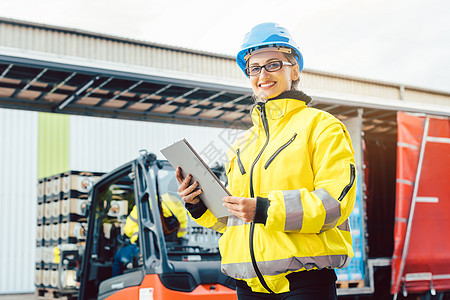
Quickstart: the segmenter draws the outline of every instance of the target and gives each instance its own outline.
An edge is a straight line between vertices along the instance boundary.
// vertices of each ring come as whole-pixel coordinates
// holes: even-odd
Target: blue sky
[[[235,0],[222,1],[206,0],[174,0],[170,1],[142,0],[0,0],[0,16],[81,29],[159,43],[206,51],[232,55],[238,51],[243,35],[260,22],[273,21],[287,27],[299,45],[305,60],[305,68],[444,91],[450,92],[450,0],[378,0],[374,1],[356,0],[319,0],[315,1],[295,0],[275,1],[261,0],[257,1]]]

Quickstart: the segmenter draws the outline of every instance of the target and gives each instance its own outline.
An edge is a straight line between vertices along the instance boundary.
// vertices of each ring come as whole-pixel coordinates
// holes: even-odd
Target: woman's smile
[[[285,65],[278,70],[269,72],[263,67],[261,68],[261,72],[257,75],[249,76],[253,91],[262,101],[276,97],[282,93],[291,89],[293,79],[294,81],[299,75],[298,66]],[[286,56],[281,52],[269,50],[252,55],[248,61],[248,67],[256,67],[264,66],[272,62],[280,62],[287,61]]]
[[[268,89],[272,87],[277,83],[273,81],[271,82],[263,83],[259,84],[259,87],[263,89]]]

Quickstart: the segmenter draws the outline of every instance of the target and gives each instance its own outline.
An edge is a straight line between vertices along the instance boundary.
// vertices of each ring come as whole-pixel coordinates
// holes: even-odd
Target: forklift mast
[[[86,238],[86,244],[78,274],[79,287],[78,299],[139,299],[139,295],[151,295],[153,299],[172,299],[189,298],[202,299],[213,296],[219,299],[236,299],[235,281],[220,272],[220,256],[218,246],[219,233],[202,227],[195,223],[184,208],[184,204],[178,194],[174,168],[166,161],[156,159],[156,155],[142,150],[138,158],[101,177],[91,190],[89,198],[88,227]],[[122,233],[129,214],[133,209],[137,209],[137,221],[139,229],[137,242],[138,254],[126,262],[118,260],[118,250],[131,245],[130,240]],[[175,216],[179,224],[178,231],[165,235],[162,222],[170,216]],[[113,266],[118,263],[123,264],[120,274],[113,274]]]

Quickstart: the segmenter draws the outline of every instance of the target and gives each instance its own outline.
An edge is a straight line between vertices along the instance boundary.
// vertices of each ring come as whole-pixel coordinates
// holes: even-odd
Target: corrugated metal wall
[[[0,109],[0,245],[0,294],[19,292],[29,292],[34,291],[34,272],[36,221],[36,189],[37,167],[37,136],[38,113],[14,110]]]
[[[156,154],[160,160],[164,158],[159,150],[182,138],[186,138],[201,155],[207,164],[212,164],[216,161],[224,161],[224,156],[229,145],[240,131],[232,129],[227,129],[169,124],[100,118],[77,116],[71,116],[70,121],[70,168],[74,170],[82,170],[100,172],[108,172],[121,165],[138,157],[140,149],[145,149]]]
[[[398,86],[378,84],[362,81],[348,79],[343,77],[312,73],[308,71],[304,71],[301,75],[300,87],[316,90],[342,93],[346,93],[358,95],[376,97],[390,99],[400,99],[400,90]]]
[[[61,55],[81,57],[97,60],[108,61],[164,69],[181,71],[205,75],[213,75],[222,74],[237,79],[245,80],[245,78],[233,60],[229,58],[214,57],[193,52],[189,53],[185,51],[177,50],[173,47],[152,47],[148,43],[117,38],[113,39],[98,35],[98,38],[92,34],[80,34],[82,31],[74,32],[27,26],[21,26],[0,22],[0,45],[3,46],[57,54]]]
[[[405,90],[405,99],[408,99],[408,101],[415,102],[421,102],[421,103],[425,102],[430,104],[443,105],[449,105],[450,101],[448,95],[437,93],[428,92],[417,90]]]

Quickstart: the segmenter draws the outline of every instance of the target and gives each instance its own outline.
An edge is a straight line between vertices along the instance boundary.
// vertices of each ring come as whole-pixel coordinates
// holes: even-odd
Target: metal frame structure
[[[232,127],[244,129],[251,126],[251,120],[248,113],[253,105],[250,88],[241,81],[222,81],[214,78],[171,71],[99,61],[95,61],[74,57],[65,57],[52,54],[29,51],[18,52],[16,49],[0,47],[0,107],[58,113],[137,120],[218,127]],[[314,99],[311,106],[327,111],[341,119],[357,116],[357,108],[363,108],[363,131],[387,134],[396,134],[396,111],[425,112],[431,114],[450,115],[450,108],[434,105],[425,105],[421,103],[406,103],[402,101],[325,92],[321,91],[305,90]]]
[[[165,75],[161,72],[157,75],[140,72],[127,72],[123,70],[79,64],[76,60],[71,63],[26,57],[10,56],[0,54],[0,107],[48,112],[151,121],[226,127],[232,121],[242,120],[243,124],[248,123],[246,111],[252,106],[251,94],[248,88],[232,85],[212,83],[203,81],[182,78],[175,75]],[[214,112],[214,116],[208,116],[209,109]],[[232,112],[237,109],[241,109],[240,113]]]
[[[406,258],[408,253],[411,234],[412,226],[415,210],[417,200],[417,196],[420,180],[422,169],[424,154],[428,136],[430,119],[429,117],[426,117],[419,155],[419,159],[417,169],[416,177],[414,183],[413,193],[407,226],[405,239],[402,253],[401,260],[400,268],[398,277],[394,283],[394,287],[397,289],[402,281],[403,273],[405,268]],[[431,289],[431,294],[434,296],[436,292],[433,287],[431,277],[430,279]],[[396,300],[398,296],[397,292],[393,297],[394,300]]]

